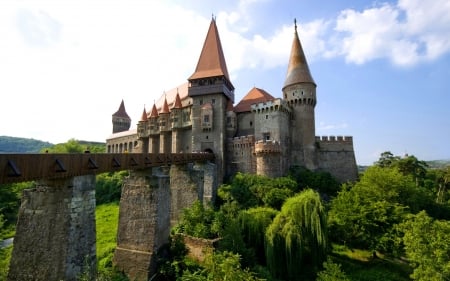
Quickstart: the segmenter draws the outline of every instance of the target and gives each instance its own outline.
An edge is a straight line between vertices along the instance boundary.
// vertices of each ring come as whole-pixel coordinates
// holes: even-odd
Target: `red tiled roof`
[[[166,92],[156,101],[156,107],[159,111],[162,109],[165,100],[167,101],[169,108],[170,108],[174,107],[176,99],[176,95],[178,94],[179,95],[182,106],[186,106],[185,101],[189,98],[188,95],[188,82],[186,82]]]
[[[220,39],[216,24],[214,19],[212,19],[198,62],[195,72],[191,76],[188,80],[210,77],[219,76],[225,76],[229,80],[229,76],[224,55]]]
[[[291,51],[287,73],[285,82],[284,87],[298,83],[311,83],[315,85],[315,83],[311,75],[306,59],[297,31],[297,26],[295,23],[295,30],[294,39],[292,45]]]
[[[158,117],[158,112],[156,106],[156,104],[154,104],[150,115],[149,117]]]
[[[267,92],[265,90],[254,87],[253,87],[241,101],[235,106],[234,110],[236,113],[245,112],[251,111],[250,107],[252,104],[274,100],[275,98]]]
[[[160,112],[160,114],[164,114],[169,113],[169,105],[168,107],[167,99],[165,99],[164,102],[163,106]]]
[[[145,106],[140,120],[141,121],[147,121],[148,120],[147,113],[145,109]]]
[[[131,119],[126,112],[124,104],[124,101],[122,100],[120,105],[118,111],[113,114],[112,116],[126,118],[131,120]]]
[[[177,93],[175,99],[175,101],[172,107],[173,108],[178,109],[182,108],[182,105],[180,97],[178,92],[178,88],[177,90]]]

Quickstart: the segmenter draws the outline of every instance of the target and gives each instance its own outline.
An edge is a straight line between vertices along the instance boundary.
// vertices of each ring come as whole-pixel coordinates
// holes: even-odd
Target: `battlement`
[[[334,143],[338,142],[345,143],[353,143],[353,137],[351,136],[316,136],[315,139],[316,142],[329,142]]]
[[[252,112],[257,113],[264,113],[268,111],[282,111],[287,113],[291,113],[291,109],[284,100],[278,98],[273,100],[269,101],[252,104],[251,107]]]
[[[319,150],[323,152],[327,151],[331,152],[354,151],[353,144],[353,137],[349,136],[316,136],[315,141],[316,139],[316,145]]]
[[[255,143],[255,153],[280,153],[281,151],[281,146],[279,142],[277,141],[266,141],[260,140]]]
[[[255,142],[255,138],[254,135],[250,135],[246,136],[236,137],[228,139],[228,144],[234,147],[253,146]]]

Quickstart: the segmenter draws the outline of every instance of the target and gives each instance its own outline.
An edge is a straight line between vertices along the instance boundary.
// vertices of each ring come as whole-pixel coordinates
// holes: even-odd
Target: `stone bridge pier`
[[[191,164],[174,164],[169,167],[160,167],[146,170],[132,171],[123,184],[120,205],[117,244],[113,260],[114,265],[132,280],[149,280],[155,272],[156,266],[156,255],[159,248],[168,242],[171,227],[176,223],[183,209],[189,207],[197,200],[206,201],[214,200],[217,187],[217,177],[216,166],[211,163],[198,163]]]
[[[86,175],[60,179],[46,180],[39,181],[34,189],[24,190],[19,211],[13,250],[7,280],[12,281],[42,281],[55,280],[76,281],[81,274],[86,273],[93,277],[96,270],[95,188],[95,175]]]

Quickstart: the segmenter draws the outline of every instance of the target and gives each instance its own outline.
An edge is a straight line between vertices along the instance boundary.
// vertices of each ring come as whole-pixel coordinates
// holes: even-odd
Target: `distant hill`
[[[450,159],[445,159],[447,160],[439,160],[425,161],[427,164],[429,168],[439,169],[441,168],[445,168],[446,166],[450,166]]]
[[[51,143],[33,139],[5,136],[0,136],[0,153],[37,153],[44,148],[53,146],[53,144]]]
[[[50,148],[56,145],[48,142],[33,139],[7,136],[0,136],[0,153],[39,153],[42,149],[46,148]],[[101,147],[101,148],[105,147],[105,143],[91,141],[77,140],[78,143],[84,146],[91,148],[95,150],[95,147]],[[104,152],[97,149],[96,152]]]

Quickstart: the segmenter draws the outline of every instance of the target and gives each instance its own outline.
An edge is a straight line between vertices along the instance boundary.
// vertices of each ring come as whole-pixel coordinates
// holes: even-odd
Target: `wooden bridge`
[[[51,154],[46,153],[42,154],[0,154],[0,184],[29,181],[41,179],[48,179],[65,178],[77,176],[124,170],[135,170],[161,166],[168,166],[172,164],[183,164],[198,161],[213,160],[215,156],[211,153],[181,153],[159,154],[127,153],[114,154],[104,153]]]

